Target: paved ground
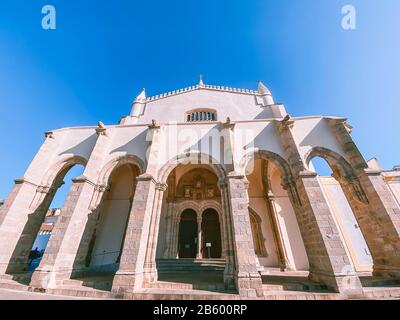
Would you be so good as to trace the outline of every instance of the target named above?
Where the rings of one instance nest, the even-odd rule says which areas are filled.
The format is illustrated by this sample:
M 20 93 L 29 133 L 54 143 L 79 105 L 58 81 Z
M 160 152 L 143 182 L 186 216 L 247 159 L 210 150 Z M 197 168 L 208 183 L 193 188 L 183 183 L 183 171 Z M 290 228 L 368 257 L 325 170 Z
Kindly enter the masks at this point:
M 87 298 L 60 296 L 46 294 L 38 293 L 26 292 L 4 289 L 0 289 L 0 300 L 91 300 Z

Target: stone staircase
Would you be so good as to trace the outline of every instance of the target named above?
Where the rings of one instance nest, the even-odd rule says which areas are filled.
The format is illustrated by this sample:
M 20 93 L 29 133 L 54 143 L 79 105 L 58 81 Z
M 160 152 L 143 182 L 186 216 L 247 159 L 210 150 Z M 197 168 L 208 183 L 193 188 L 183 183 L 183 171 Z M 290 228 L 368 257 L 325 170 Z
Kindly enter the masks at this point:
M 57 288 L 49 288 L 44 291 L 47 293 L 57 295 L 70 296 L 86 298 L 94 298 L 107 299 L 112 298 L 111 290 L 114 274 L 110 273 L 101 273 L 93 276 L 89 276 L 63 280 L 62 285 Z
M 145 289 L 182 290 L 203 290 L 207 292 L 218 292 L 233 293 L 229 291 L 226 291 L 223 279 L 223 272 L 226 264 L 225 259 L 161 259 L 156 261 L 158 276 L 158 281 L 143 284 Z
M 0 274 L 0 288 L 7 289 L 23 291 L 29 291 L 29 284 L 31 277 L 32 273 L 28 271 L 28 273 L 15 274 L 11 275 Z
M 322 284 L 310 281 L 307 277 L 288 274 L 283 273 L 280 275 L 268 275 L 262 276 L 262 279 L 264 292 L 273 291 L 289 291 L 312 292 L 328 292 L 327 287 Z
M 225 259 L 158 259 L 156 262 L 158 273 L 173 272 L 194 272 L 199 271 L 203 272 L 214 271 L 219 271 L 223 272 L 225 267 L 226 262 Z

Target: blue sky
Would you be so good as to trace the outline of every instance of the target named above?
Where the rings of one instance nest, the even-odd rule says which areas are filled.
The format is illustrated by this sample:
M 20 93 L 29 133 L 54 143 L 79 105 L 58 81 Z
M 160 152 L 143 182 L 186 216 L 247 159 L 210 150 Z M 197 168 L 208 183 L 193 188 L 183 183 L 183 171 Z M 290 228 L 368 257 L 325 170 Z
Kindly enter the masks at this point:
M 204 74 L 205 83 L 248 88 L 255 88 L 259 79 L 269 86 L 276 100 L 284 103 L 291 115 L 328 115 L 347 116 L 354 127 L 353 136 L 366 159 L 377 156 L 386 169 L 400 163 L 399 133 L 400 99 L 400 0 L 330 0 L 320 1 L 310 0 L 210 1 L 163 1 L 15 0 L 2 0 L 0 4 L 0 139 L 1 146 L 0 187 L 0 199 L 7 196 L 13 184 L 13 179 L 21 176 L 44 140 L 43 131 L 68 126 L 95 125 L 99 119 L 105 123 L 115 123 L 124 115 L 129 114 L 131 101 L 143 87 L 152 95 L 198 83 L 198 74 Z M 57 30 L 47 32 L 41 28 L 41 7 L 47 4 L 53 4 L 57 10 Z M 347 32 L 341 28 L 341 7 L 351 3 L 357 10 L 357 30 Z

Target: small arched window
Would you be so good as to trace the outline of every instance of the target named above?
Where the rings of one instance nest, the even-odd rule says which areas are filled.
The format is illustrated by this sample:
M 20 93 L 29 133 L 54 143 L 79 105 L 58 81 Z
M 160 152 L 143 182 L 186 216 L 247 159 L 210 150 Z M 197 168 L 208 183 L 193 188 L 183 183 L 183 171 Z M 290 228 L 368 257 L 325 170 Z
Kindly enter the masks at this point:
M 215 121 L 217 120 L 216 111 L 211 109 L 196 109 L 190 111 L 186 113 L 185 118 L 186 122 L 202 122 Z

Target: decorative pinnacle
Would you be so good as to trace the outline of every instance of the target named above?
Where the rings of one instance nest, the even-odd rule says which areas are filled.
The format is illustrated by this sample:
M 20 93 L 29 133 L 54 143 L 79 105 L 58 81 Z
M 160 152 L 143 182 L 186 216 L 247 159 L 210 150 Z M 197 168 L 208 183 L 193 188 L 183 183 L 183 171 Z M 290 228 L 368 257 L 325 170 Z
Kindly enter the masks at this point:
M 145 88 L 143 88 L 139 95 L 136 97 L 135 102 L 141 102 L 145 100 L 146 100 L 146 95 Z
M 257 89 L 259 93 L 259 94 L 264 95 L 272 95 L 270 91 L 262 82 L 263 81 L 258 81 L 258 89 Z
M 203 79 L 203 75 L 200 75 L 199 77 L 199 81 L 198 85 L 201 87 L 205 86 L 204 85 Z

